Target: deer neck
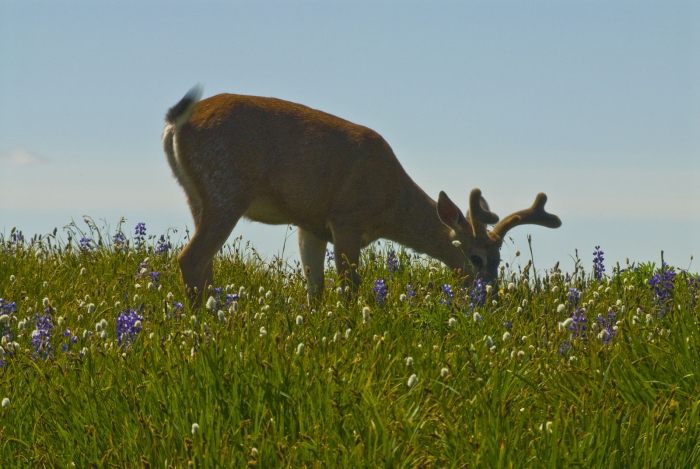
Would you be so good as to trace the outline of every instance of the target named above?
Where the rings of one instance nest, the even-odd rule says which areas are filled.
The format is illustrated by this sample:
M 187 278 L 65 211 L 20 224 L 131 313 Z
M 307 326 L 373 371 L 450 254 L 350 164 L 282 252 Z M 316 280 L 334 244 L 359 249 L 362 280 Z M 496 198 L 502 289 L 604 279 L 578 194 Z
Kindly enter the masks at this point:
M 412 180 L 410 185 L 406 188 L 404 196 L 399 202 L 400 208 L 396 211 L 397 217 L 391 225 L 390 233 L 383 237 L 399 243 L 421 253 L 426 254 L 445 263 L 448 267 L 455 268 L 461 267 L 455 258 L 457 250 L 452 244 L 451 234 L 452 230 L 442 223 L 437 213 L 437 203 L 431 198 L 419 187 Z

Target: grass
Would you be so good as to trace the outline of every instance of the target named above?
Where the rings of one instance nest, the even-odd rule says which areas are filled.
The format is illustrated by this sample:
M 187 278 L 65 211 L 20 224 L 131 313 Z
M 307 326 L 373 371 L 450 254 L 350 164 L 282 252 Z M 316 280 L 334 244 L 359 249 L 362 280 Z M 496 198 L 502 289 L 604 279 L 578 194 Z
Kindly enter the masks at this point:
M 180 246 L 163 249 L 168 237 L 135 240 L 113 246 L 111 236 L 92 225 L 87 235 L 71 224 L 65 243 L 53 235 L 26 241 L 15 232 L 0 240 L 0 294 L 6 316 L 0 317 L 4 364 L 0 370 L 0 399 L 7 398 L 0 410 L 0 467 L 206 467 L 655 467 L 691 467 L 700 465 L 700 332 L 698 325 L 700 284 L 687 272 L 645 263 L 596 280 L 577 263 L 576 272 L 534 271 L 525 261 L 504 269 L 501 281 L 489 287 L 462 289 L 460 279 L 438 263 L 383 245 L 365 250 L 362 261 L 363 284 L 351 303 L 335 291 L 336 274 L 330 269 L 323 305 L 311 312 L 306 305 L 305 283 L 299 267 L 276 258 L 269 262 L 239 241 L 225 247 L 215 261 L 215 282 L 222 292 L 210 291 L 212 308 L 193 313 L 177 303 L 186 303 L 176 259 Z M 117 336 L 117 318 L 126 311 L 141 316 L 140 324 L 128 323 L 123 336 Z M 389 294 L 378 302 L 374 281 L 383 278 Z M 667 274 L 661 290 L 650 288 L 649 279 Z M 579 309 L 576 323 L 561 325 Z M 369 322 L 363 319 L 364 308 L 369 307 Z M 450 286 L 454 297 L 449 299 L 444 284 Z M 578 304 L 569 289 L 579 291 Z

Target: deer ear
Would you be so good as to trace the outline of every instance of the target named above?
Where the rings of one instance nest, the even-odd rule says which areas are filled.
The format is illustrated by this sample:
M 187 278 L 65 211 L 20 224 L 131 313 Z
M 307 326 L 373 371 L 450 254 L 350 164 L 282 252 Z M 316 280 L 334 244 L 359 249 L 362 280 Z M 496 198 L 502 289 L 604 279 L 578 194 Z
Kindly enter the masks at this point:
M 466 224 L 466 220 L 460 209 L 451 201 L 444 191 L 441 191 L 438 198 L 437 207 L 438 216 L 445 225 L 457 231 L 461 231 Z

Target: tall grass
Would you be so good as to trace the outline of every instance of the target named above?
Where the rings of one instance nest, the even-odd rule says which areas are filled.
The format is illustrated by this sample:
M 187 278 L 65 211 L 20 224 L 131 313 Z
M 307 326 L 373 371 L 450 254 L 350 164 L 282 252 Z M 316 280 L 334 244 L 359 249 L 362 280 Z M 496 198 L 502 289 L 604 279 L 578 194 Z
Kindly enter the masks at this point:
M 26 241 L 15 231 L 0 240 L 0 286 L 3 359 L 0 376 L 0 458 L 0 467 L 187 467 L 568 467 L 690 467 L 700 465 L 700 332 L 698 322 L 700 282 L 687 272 L 652 264 L 610 269 L 599 281 L 578 262 L 574 272 L 534 271 L 528 262 L 504 268 L 499 283 L 463 288 L 459 277 L 439 264 L 384 243 L 364 251 L 361 266 L 364 283 L 350 302 L 335 288 L 338 278 L 328 262 L 326 295 L 315 312 L 306 305 L 305 282 L 299 266 L 276 258 L 268 261 L 239 241 L 225 247 L 215 261 L 215 286 L 207 307 L 193 314 L 187 306 L 176 260 L 180 245 L 167 248 L 168 238 L 115 236 L 89 223 L 86 234 L 71 224 L 65 242 L 53 235 Z M 376 287 L 376 280 L 384 280 L 386 295 Z

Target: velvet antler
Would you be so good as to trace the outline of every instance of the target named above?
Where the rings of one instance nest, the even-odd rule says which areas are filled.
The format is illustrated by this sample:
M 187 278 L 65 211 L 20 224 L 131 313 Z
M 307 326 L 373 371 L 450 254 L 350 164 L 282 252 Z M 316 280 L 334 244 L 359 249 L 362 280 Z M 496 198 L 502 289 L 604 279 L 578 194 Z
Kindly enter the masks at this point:
M 505 218 L 495 226 L 491 233 L 492 234 L 502 239 L 508 231 L 517 226 L 525 224 L 534 224 L 544 226 L 550 228 L 558 228 L 562 223 L 558 216 L 546 212 L 544 208 L 547 201 L 547 196 L 543 193 L 539 193 L 536 197 L 535 201 L 529 209 L 519 211 L 512 214 Z
M 483 197 L 482 197 L 480 189 L 476 188 L 471 191 L 469 202 L 469 208 L 468 217 L 472 226 L 475 238 L 485 237 L 488 236 L 486 224 L 494 224 L 498 222 L 499 218 L 495 213 L 491 212 L 487 203 Z

